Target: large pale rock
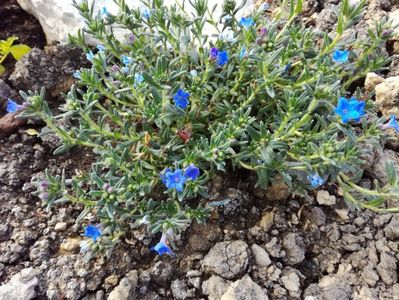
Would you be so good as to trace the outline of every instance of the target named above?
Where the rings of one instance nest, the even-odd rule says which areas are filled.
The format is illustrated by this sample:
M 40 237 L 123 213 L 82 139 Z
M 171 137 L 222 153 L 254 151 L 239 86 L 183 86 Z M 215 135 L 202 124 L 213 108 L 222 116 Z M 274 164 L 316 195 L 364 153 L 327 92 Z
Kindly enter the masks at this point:
M 22 270 L 22 271 L 13 276 L 9 282 L 5 284 L 0 286 L 0 300 L 24 299 L 25 300 L 33 299 L 36 295 L 35 289 L 38 284 L 38 278 L 36 277 L 37 271 L 32 268 L 28 268 Z
M 21 7 L 28 12 L 36 17 L 39 21 L 45 34 L 48 43 L 57 42 L 65 43 L 68 42 L 68 34 L 74 34 L 81 28 L 85 26 L 82 18 L 79 14 L 77 9 L 72 4 L 74 0 L 17 0 Z M 114 1 L 104 0 L 95 0 L 95 7 L 96 14 L 104 6 L 109 13 L 114 15 L 118 14 L 118 7 Z M 213 7 L 216 3 L 218 5 L 213 17 L 219 17 L 222 12 L 222 6 L 220 1 L 214 0 L 209 0 L 208 7 Z M 144 11 L 145 7 L 144 4 L 136 0 L 125 0 L 126 4 L 131 8 L 138 8 Z M 124 40 L 129 33 L 127 30 L 121 30 L 115 27 L 114 34 L 120 40 Z M 245 5 L 241 13 L 246 14 L 255 7 L 253 1 L 249 0 Z M 210 35 L 217 32 L 209 23 L 203 31 Z M 176 0 L 165 0 L 164 3 L 168 6 L 176 4 Z M 191 7 L 187 11 L 194 11 Z M 187 0 L 185 5 L 189 6 Z M 93 0 L 89 1 L 91 4 Z
M 217 243 L 209 252 L 205 257 L 202 263 L 202 267 L 206 273 L 216 274 L 226 279 L 232 279 L 236 277 L 244 274 L 247 269 L 249 265 L 250 252 L 248 247 L 246 243 L 238 240 L 234 241 L 221 242 Z
M 381 76 L 373 72 L 368 72 L 370 73 L 367 73 L 365 81 L 365 89 L 369 92 L 375 91 L 374 90 L 376 85 L 380 84 L 380 83 L 384 82 L 385 79 Z
M 388 78 L 383 82 L 379 84 L 375 87 L 376 97 L 376 103 L 381 112 L 387 117 L 393 114 L 397 117 L 399 117 L 399 76 L 397 76 Z
M 247 275 L 241 279 L 236 281 L 232 284 L 230 286 L 226 292 L 221 298 L 221 300 L 243 300 L 241 299 L 250 300 L 268 300 L 268 297 L 261 287 L 254 282 L 253 283 L 252 279 Z
M 135 290 L 137 286 L 138 280 L 138 271 L 134 270 L 128 273 L 121 281 L 117 287 L 111 292 L 108 298 L 108 300 L 123 300 L 136 299 L 136 295 Z

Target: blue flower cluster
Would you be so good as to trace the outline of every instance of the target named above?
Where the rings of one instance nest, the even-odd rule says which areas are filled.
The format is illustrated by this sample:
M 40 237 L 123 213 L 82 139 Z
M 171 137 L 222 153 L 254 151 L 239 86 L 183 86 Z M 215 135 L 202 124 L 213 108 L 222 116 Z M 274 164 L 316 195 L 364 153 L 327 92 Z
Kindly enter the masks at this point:
M 163 233 L 160 240 L 155 246 L 150 248 L 153 251 L 155 251 L 161 256 L 165 254 L 170 255 L 168 256 L 174 257 L 176 256 L 171 249 L 167 244 L 167 234 L 165 233 Z
M 338 100 L 338 104 L 335 110 L 335 113 L 340 116 L 341 116 L 342 120 L 343 123 L 347 123 L 347 122 L 352 120 L 356 122 L 358 122 L 365 114 L 365 103 L 366 102 L 357 100 L 355 97 L 350 97 L 352 98 L 348 99 L 344 97 L 340 97 Z
M 213 47 L 210 51 L 210 58 L 216 60 L 218 65 L 221 66 L 222 66 L 228 63 L 228 59 L 229 59 L 227 51 L 223 50 L 224 51 L 219 51 L 217 48 Z
M 246 17 L 242 17 L 239 22 L 240 25 L 246 29 L 250 28 L 250 27 L 254 26 L 255 23 L 254 22 L 252 18 L 250 17 L 244 18 Z
M 174 171 L 168 168 L 160 175 L 162 181 L 168 189 L 174 189 L 179 192 L 183 192 L 184 184 L 189 180 L 193 180 L 197 179 L 200 173 L 200 170 L 195 165 L 191 164 L 191 165 L 187 167 L 184 171 L 184 173 L 181 169 L 177 169 Z
M 83 235 L 88 238 L 90 238 L 94 241 L 98 241 L 97 240 L 102 234 L 100 227 L 100 226 L 89 225 L 85 227 L 84 233 Z
M 349 50 L 339 50 L 337 49 L 333 52 L 332 57 L 333 61 L 337 63 L 344 63 L 348 61 L 350 52 Z

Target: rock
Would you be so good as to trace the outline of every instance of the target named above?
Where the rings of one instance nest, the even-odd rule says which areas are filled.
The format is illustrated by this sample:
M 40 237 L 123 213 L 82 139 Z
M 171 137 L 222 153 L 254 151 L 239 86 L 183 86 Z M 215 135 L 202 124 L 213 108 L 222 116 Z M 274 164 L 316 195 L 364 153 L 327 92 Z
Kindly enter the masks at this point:
M 270 265 L 272 263 L 268 254 L 263 248 L 256 244 L 251 245 L 251 249 L 254 255 L 256 265 L 260 266 L 261 267 L 266 267 Z
M 22 8 L 37 18 L 42 26 L 44 32 L 48 43 L 56 42 L 67 43 L 68 41 L 68 34 L 76 34 L 77 30 L 84 26 L 84 22 L 77 9 L 73 5 L 73 0 L 65 0 L 61 1 L 53 0 L 17 0 Z M 94 14 L 97 15 L 102 7 L 105 7 L 110 14 L 114 15 L 118 13 L 118 6 L 112 1 L 100 0 L 95 1 Z M 124 40 L 129 31 L 114 27 L 113 32 L 120 41 Z M 125 0 L 126 4 L 131 8 L 139 8 L 144 10 L 145 6 L 141 2 L 134 0 Z M 253 9 L 254 5 L 252 1 L 248 1 L 244 8 L 240 13 L 241 16 Z M 207 25 L 204 30 L 210 36 L 217 31 L 211 26 Z M 213 16 L 220 16 L 222 12 L 222 5 L 219 4 Z M 175 0 L 167 0 L 163 3 L 168 6 L 175 4 Z M 212 0 L 207 4 L 211 7 L 220 2 Z M 187 6 L 189 12 L 194 10 L 189 6 Z
M 67 223 L 65 222 L 60 222 L 56 224 L 54 228 L 55 231 L 62 231 L 66 230 L 67 226 Z
M 174 280 L 171 285 L 171 290 L 173 295 L 173 299 L 177 299 L 182 300 L 189 298 L 193 298 L 195 295 L 195 289 L 188 289 L 188 287 L 185 281 L 177 279 L 178 280 Z
M 119 276 L 118 276 L 114 274 L 111 275 L 105 278 L 104 282 L 105 284 L 113 287 L 114 286 L 116 286 L 119 280 Z
M 338 299 L 343 300 L 347 300 L 351 299 L 352 288 L 348 282 L 343 278 L 339 276 L 325 276 L 320 279 L 318 286 L 322 288 L 323 300 L 334 300 Z
M 389 224 L 384 228 L 384 232 L 386 236 L 389 240 L 394 240 L 392 241 L 399 239 L 399 216 L 395 214 L 392 218 Z
M 324 8 L 318 15 L 316 19 L 316 28 L 317 28 L 322 31 L 331 31 L 334 27 L 334 26 L 337 22 L 337 17 L 333 10 L 330 8 Z
M 215 245 L 208 253 L 203 260 L 202 265 L 203 270 L 207 273 L 215 274 L 220 276 L 226 279 L 232 279 L 236 277 L 244 274 L 247 269 L 249 265 L 249 251 L 248 247 L 246 243 L 242 241 L 229 241 L 225 242 L 220 242 Z
M 287 256 L 286 255 L 287 264 L 292 265 L 298 264 L 302 262 L 304 260 L 305 256 L 305 246 L 303 240 L 303 238 L 297 233 L 289 233 L 284 237 L 283 244 L 283 248 L 285 249 Z
M 379 84 L 375 87 L 376 97 L 376 104 L 379 109 L 386 117 L 390 117 L 390 115 L 394 115 L 399 118 L 399 76 L 394 77 L 389 77 L 383 82 Z
M 166 262 L 158 261 L 151 269 L 151 280 L 157 284 L 158 285 L 165 288 L 169 286 L 172 279 L 173 269 L 171 264 Z
M 13 92 L 13 91 L 9 85 L 4 81 L 0 79 L 0 103 L 3 109 L 7 108 L 6 107 L 6 99 L 8 99 L 11 95 Z
M 384 82 L 385 79 L 381 76 L 373 72 L 368 72 L 370 73 L 367 73 L 365 81 L 365 87 L 366 91 L 370 92 L 374 91 L 374 90 L 376 86 L 377 85 L 383 82 Z
M 366 173 L 373 177 L 377 179 L 384 185 L 387 183 L 387 174 L 386 170 L 385 165 L 388 162 L 392 162 L 394 166 L 398 173 L 399 169 L 399 154 L 394 151 L 386 149 L 382 150 L 383 149 L 378 149 L 376 152 L 375 160 L 372 166 L 371 167 L 366 169 Z M 399 89 L 398 92 L 399 94 Z
M 266 192 L 266 196 L 267 200 L 272 201 L 282 201 L 286 199 L 290 194 L 289 188 L 284 182 L 282 179 L 278 179 L 270 185 L 267 189 Z
M 82 51 L 78 48 L 67 46 L 61 46 L 51 46 L 47 47 L 43 50 L 36 48 L 33 49 L 16 63 L 14 71 L 9 78 L 16 90 L 40 90 L 43 86 L 50 97 L 57 97 L 62 92 L 66 92 L 74 82 L 73 72 L 83 66 L 87 66 L 88 62 Z
M 363 270 L 362 277 L 363 279 L 369 286 L 374 287 L 378 281 L 379 280 L 379 276 L 370 262 Z
M 220 299 L 223 300 L 244 300 L 242 299 L 249 300 L 268 300 L 267 294 L 263 291 L 261 287 L 254 282 L 253 283 L 252 279 L 247 275 L 241 279 L 236 281 L 232 284 L 230 286 Z
M 36 293 L 35 289 L 38 284 L 38 278 L 36 277 L 37 271 L 32 268 L 26 268 L 21 271 L 12 277 L 9 282 L 5 284 L 0 286 L 0 300 L 4 300 L 21 299 L 27 300 L 32 299 L 36 297 Z
M 77 252 L 80 250 L 80 246 L 81 238 L 77 237 L 69 237 L 65 239 L 64 239 L 60 247 L 62 251 L 71 252 Z
M 319 190 L 321 191 L 318 191 L 316 199 L 319 204 L 322 205 L 335 205 L 336 203 L 336 198 L 334 195 L 330 195 L 327 191 L 323 190 Z
M 284 286 L 289 292 L 291 297 L 294 297 L 299 298 L 300 296 L 300 281 L 298 276 L 294 271 L 290 271 L 288 274 L 281 277 L 281 280 Z
M 18 128 L 22 126 L 26 123 L 26 119 L 16 118 L 16 115 L 18 115 L 18 113 L 9 113 L 0 118 L 0 138 L 6 137 L 15 132 Z
M 269 231 L 273 225 L 274 223 L 274 213 L 273 211 L 269 211 L 269 212 L 264 213 L 260 221 L 259 226 L 264 229 L 265 232 Z
M 125 300 L 136 299 L 136 294 L 135 290 L 137 286 L 138 280 L 138 272 L 135 270 L 133 270 L 126 274 L 126 275 L 120 282 L 118 286 L 109 294 L 108 300 Z
M 394 31 L 393 33 L 393 37 L 389 40 L 393 43 L 392 48 L 392 53 L 395 54 L 399 54 L 399 10 L 394 10 L 388 14 L 388 22 L 391 22 L 391 27 Z
M 396 261 L 395 257 L 387 253 L 384 252 L 380 254 L 380 262 L 377 266 L 377 270 L 382 280 L 388 285 L 392 285 L 392 284 L 397 282 L 397 278 Z
M 214 275 L 212 275 L 209 279 L 203 282 L 202 287 L 202 292 L 204 295 L 208 295 L 208 299 L 211 300 L 219 300 L 226 291 L 228 289 L 229 285 L 230 282 L 218 276 Z

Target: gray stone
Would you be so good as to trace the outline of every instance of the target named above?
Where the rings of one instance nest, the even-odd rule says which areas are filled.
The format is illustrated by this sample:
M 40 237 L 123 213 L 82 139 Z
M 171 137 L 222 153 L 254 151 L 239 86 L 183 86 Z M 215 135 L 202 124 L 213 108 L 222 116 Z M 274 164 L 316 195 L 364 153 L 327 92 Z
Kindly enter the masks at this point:
M 126 275 L 120 282 L 118 286 L 111 292 L 108 298 L 108 300 L 127 300 L 136 299 L 136 293 L 135 291 L 137 286 L 138 280 L 138 272 L 135 270 L 133 270 L 126 274 Z
M 89 64 L 83 53 L 80 49 L 69 46 L 48 46 L 43 50 L 36 48 L 33 49 L 16 63 L 14 71 L 9 78 L 16 90 L 39 90 L 45 86 L 47 94 L 53 97 L 58 97 L 61 92 L 67 92 L 74 81 L 72 74 L 81 67 Z
M 241 279 L 236 281 L 232 284 L 230 286 L 220 299 L 223 300 L 268 300 L 267 294 L 263 291 L 261 287 L 254 282 L 253 283 L 252 279 L 247 275 Z
M 288 274 L 281 277 L 281 280 L 284 286 L 289 292 L 291 297 L 294 297 L 299 298 L 300 296 L 300 281 L 298 276 L 294 271 L 290 271 Z
M 202 265 L 203 270 L 207 273 L 214 274 L 218 275 L 226 279 L 232 279 L 236 277 L 244 274 L 247 269 L 249 265 L 249 249 L 246 243 L 242 241 L 228 241 L 226 242 L 220 242 L 215 245 L 208 253 L 203 260 Z
M 36 295 L 35 289 L 38 284 L 37 271 L 32 268 L 28 268 L 22 270 L 11 278 L 9 282 L 5 284 L 0 286 L 0 300 L 22 299 L 25 300 L 33 299 Z
M 289 233 L 284 237 L 283 244 L 283 248 L 285 249 L 287 256 L 286 255 L 287 264 L 292 265 L 298 264 L 304 260 L 305 256 L 305 247 L 302 236 L 297 233 Z
M 325 276 L 319 280 L 319 285 L 322 289 L 324 300 L 336 300 L 338 299 L 343 300 L 347 300 L 351 299 L 352 288 L 348 282 L 343 278 L 339 276 Z
M 387 253 L 383 252 L 380 256 L 380 262 L 377 266 L 377 270 L 382 280 L 388 285 L 392 285 L 392 284 L 397 282 L 397 278 L 396 261 L 395 257 Z
M 207 295 L 209 300 L 219 300 L 226 291 L 228 289 L 230 282 L 218 276 L 214 275 L 212 275 L 209 279 L 203 282 L 202 287 L 202 294 Z
M 261 267 L 266 267 L 270 265 L 271 263 L 270 257 L 269 256 L 267 252 L 263 248 L 256 244 L 251 245 L 251 249 L 254 255 L 256 265 L 257 265 Z
M 363 280 L 370 286 L 373 287 L 375 286 L 379 279 L 379 276 L 372 264 L 369 263 L 363 270 L 362 275 Z
M 151 280 L 161 287 L 169 287 L 172 277 L 173 269 L 171 264 L 162 261 L 158 261 L 151 269 Z
M 194 297 L 195 295 L 195 289 L 188 289 L 187 283 L 185 281 L 177 279 L 178 280 L 174 280 L 171 285 L 171 289 L 173 296 L 174 299 L 177 299 L 181 300 Z
M 385 149 L 384 150 L 378 149 L 376 153 L 375 161 L 371 167 L 366 169 L 367 174 L 371 175 L 372 177 L 378 179 L 384 186 L 387 182 L 387 174 L 385 166 L 386 163 L 389 162 L 393 163 L 394 168 L 398 171 L 399 169 L 399 154 L 391 150 Z M 399 110 L 399 106 L 398 104 L 398 108 Z M 399 118 L 399 113 L 398 116 Z
M 56 224 L 54 228 L 55 231 L 62 231 L 66 230 L 67 226 L 67 223 L 65 222 L 60 222 Z
M 395 240 L 399 239 L 399 215 L 394 215 L 391 220 L 389 224 L 384 228 L 384 232 L 386 236 L 389 240 Z

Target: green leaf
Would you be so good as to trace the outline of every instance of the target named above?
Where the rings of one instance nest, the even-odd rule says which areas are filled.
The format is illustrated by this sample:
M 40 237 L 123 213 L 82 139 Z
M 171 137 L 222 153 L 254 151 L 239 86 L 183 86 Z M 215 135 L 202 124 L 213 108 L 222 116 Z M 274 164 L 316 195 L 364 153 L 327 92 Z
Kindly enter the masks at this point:
M 2 75 L 6 70 L 4 66 L 0 65 L 0 75 Z
M 10 51 L 13 57 L 17 60 L 18 60 L 25 55 L 30 52 L 31 48 L 29 46 L 22 44 L 18 44 L 20 45 L 15 45 L 10 48 Z

